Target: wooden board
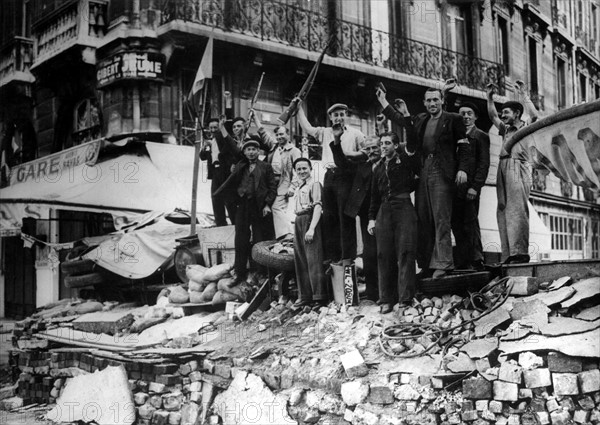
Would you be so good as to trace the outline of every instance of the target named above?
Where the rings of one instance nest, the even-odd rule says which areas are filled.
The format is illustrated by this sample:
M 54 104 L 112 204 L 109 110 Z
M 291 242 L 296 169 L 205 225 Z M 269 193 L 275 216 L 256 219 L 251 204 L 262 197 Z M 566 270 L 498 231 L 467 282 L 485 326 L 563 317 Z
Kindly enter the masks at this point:
M 419 289 L 425 294 L 447 294 L 451 289 L 452 293 L 471 291 L 478 291 L 491 281 L 491 273 L 486 271 L 478 272 L 465 272 L 455 271 L 442 278 L 438 279 L 426 278 L 428 279 L 421 279 L 418 285 Z

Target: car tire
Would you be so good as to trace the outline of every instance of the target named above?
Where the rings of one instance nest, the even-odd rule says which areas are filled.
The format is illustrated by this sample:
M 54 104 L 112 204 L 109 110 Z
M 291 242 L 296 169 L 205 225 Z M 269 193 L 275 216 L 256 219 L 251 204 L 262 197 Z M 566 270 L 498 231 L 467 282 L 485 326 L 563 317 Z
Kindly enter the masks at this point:
M 252 248 L 252 257 L 254 261 L 263 266 L 273 269 L 283 271 L 295 271 L 294 258 L 294 253 L 274 253 L 269 248 L 279 242 L 275 240 L 270 241 L 257 242 Z
M 75 288 L 91 286 L 102 284 L 108 282 L 103 274 L 97 273 L 91 273 L 79 275 L 73 276 L 75 275 L 66 276 L 64 279 L 65 286 L 68 288 Z
M 62 262 L 60 266 L 62 272 L 66 275 L 74 276 L 79 275 L 87 274 L 93 272 L 95 264 L 92 260 L 88 259 L 82 259 L 78 260 L 74 260 Z

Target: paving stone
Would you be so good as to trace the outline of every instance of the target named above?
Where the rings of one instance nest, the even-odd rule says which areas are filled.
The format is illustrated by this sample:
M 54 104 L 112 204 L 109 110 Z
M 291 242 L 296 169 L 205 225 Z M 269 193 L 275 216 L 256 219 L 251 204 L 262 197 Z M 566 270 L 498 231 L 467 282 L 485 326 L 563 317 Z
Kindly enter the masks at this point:
M 407 401 L 418 400 L 421 398 L 421 394 L 409 384 L 404 384 L 406 385 L 401 385 L 397 387 L 394 391 L 394 397 L 398 400 L 403 400 Z
M 552 412 L 557 410 L 561 407 L 556 399 L 557 398 L 552 397 L 546 401 L 546 409 L 550 412 Z
M 181 413 L 179 412 L 169 412 L 168 423 L 170 425 L 180 425 L 182 417 Z
M 461 419 L 466 422 L 468 422 L 476 420 L 478 418 L 478 414 L 476 410 L 466 410 L 468 411 L 461 412 Z
M 525 388 L 519 388 L 519 399 L 532 399 L 533 397 L 533 393 L 531 389 Z
M 501 414 L 503 410 L 503 403 L 500 401 L 495 400 L 491 400 L 489 403 L 489 411 L 495 414 Z
M 160 394 L 164 392 L 165 392 L 165 388 L 166 386 L 164 384 L 155 382 L 151 382 L 149 385 L 149 390 L 147 390 L 151 393 L 155 393 Z
M 486 420 L 487 421 L 491 421 L 495 422 L 496 420 L 496 415 L 490 411 L 488 410 L 483 410 L 481 413 L 481 418 Z
M 550 413 L 550 417 L 552 425 L 569 425 L 571 422 L 571 416 L 568 411 L 561 410 L 557 410 Z
M 519 384 L 522 382 L 522 375 L 523 371 L 521 366 L 512 362 L 508 361 L 501 364 L 499 370 L 498 374 L 498 378 L 502 381 L 514 383 Z
M 341 387 L 341 393 L 343 401 L 349 406 L 355 406 L 359 404 L 364 403 L 368 395 L 369 391 L 369 387 L 367 384 L 360 381 L 352 381 L 343 383 Z
M 145 404 L 149 397 L 147 393 L 139 392 L 134 394 L 134 401 L 137 406 Z
M 591 410 L 595 407 L 595 403 L 593 399 L 589 395 L 586 395 L 579 397 L 577 401 L 578 405 L 584 410 Z
M 359 404 L 354 411 L 353 415 L 352 424 L 369 425 L 379 425 L 379 415 L 367 409 L 365 405 Z
M 523 371 L 523 375 L 526 387 L 529 388 L 537 388 L 546 387 L 551 385 L 551 377 L 549 369 L 545 368 L 537 368 L 539 369 L 527 370 Z
M 508 421 L 507 424 L 510 425 L 521 425 L 521 420 L 520 415 L 516 414 L 512 414 L 508 417 Z
M 322 412 L 328 413 L 333 415 L 342 416 L 346 409 L 346 405 L 340 397 L 334 394 L 326 393 L 320 401 L 319 403 L 318 410 Z
M 575 357 L 568 356 L 558 352 L 549 352 L 547 358 L 548 369 L 552 372 L 567 373 L 578 373 L 582 371 L 582 361 Z
M 600 370 L 596 369 L 595 370 L 585 371 L 578 374 L 578 378 L 581 390 L 581 392 L 585 394 L 597 391 L 600 391 Z
M 495 400 L 500 401 L 518 401 L 518 385 L 515 383 L 500 381 L 493 381 L 493 396 Z
M 471 399 L 492 399 L 492 383 L 480 377 L 463 380 L 462 385 L 463 397 Z
M 525 369 L 531 369 L 539 367 L 542 367 L 544 363 L 542 357 L 538 356 L 533 353 L 529 352 L 524 352 L 519 354 L 518 361 L 519 365 Z
M 552 373 L 552 379 L 554 390 L 554 395 L 577 395 L 579 394 L 577 374 L 571 373 Z
M 590 416 L 590 412 L 589 411 L 581 410 L 576 410 L 573 416 L 573 420 L 577 423 L 586 423 L 588 420 Z
M 153 413 L 152 420 L 152 425 L 167 425 L 169 416 L 169 412 L 160 410 L 158 410 Z
M 576 408 L 576 407 L 571 397 L 567 396 L 563 396 L 559 401 L 560 406 L 565 410 L 569 411 L 570 412 L 574 412 Z
M 549 413 L 544 411 L 545 412 L 536 412 L 538 420 L 539 420 L 540 424 L 541 425 L 549 425 L 550 423 L 550 417 Z
M 475 403 L 475 409 L 480 412 L 486 410 L 488 410 L 489 404 L 489 400 L 477 400 Z
M 364 362 L 364 360 L 362 356 L 358 350 L 354 350 L 340 356 L 340 359 L 348 377 L 350 378 L 366 376 L 368 373 L 368 368 Z
M 383 404 L 381 405 L 392 404 L 394 401 L 394 396 L 391 389 L 385 385 L 371 385 L 369 391 L 368 402 L 375 404 Z

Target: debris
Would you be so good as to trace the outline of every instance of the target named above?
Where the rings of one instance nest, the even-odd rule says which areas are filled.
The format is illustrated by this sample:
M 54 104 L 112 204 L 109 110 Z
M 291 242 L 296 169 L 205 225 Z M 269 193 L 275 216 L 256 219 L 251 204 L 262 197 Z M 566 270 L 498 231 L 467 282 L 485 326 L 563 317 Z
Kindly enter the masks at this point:
M 584 300 L 597 296 L 600 292 L 600 277 L 591 278 L 582 280 L 575 283 L 570 287 L 576 291 L 575 295 L 567 300 L 561 303 L 561 308 L 569 308 L 575 305 Z
M 525 296 L 535 294 L 539 291 L 539 286 L 536 278 L 532 277 L 522 276 L 514 276 L 509 278 L 507 285 L 512 285 L 510 295 Z
M 133 324 L 134 318 L 130 310 L 119 309 L 105 312 L 97 312 L 85 314 L 76 319 L 72 323 L 74 329 L 97 334 L 103 334 L 114 335 L 127 329 Z
M 480 339 L 471 341 L 461 347 L 461 351 L 465 352 L 471 359 L 478 359 L 486 357 L 493 351 L 497 349 L 498 345 L 498 338 L 487 338 L 485 339 Z
M 476 370 L 476 365 L 474 361 L 466 354 L 461 352 L 462 353 L 458 353 L 457 359 L 447 364 L 447 368 L 451 371 L 455 373 L 466 372 L 471 372 Z
M 476 322 L 475 333 L 475 337 L 482 337 L 493 331 L 496 327 L 502 324 L 511 319 L 511 318 L 507 310 L 501 306 L 488 315 L 484 317 Z
M 68 382 L 57 401 L 57 405 L 47 414 L 47 418 L 55 422 L 72 422 L 81 420 L 85 422 L 95 422 L 100 425 L 107 424 L 133 424 L 136 414 L 132 395 L 128 385 L 127 374 L 123 366 L 117 367 L 110 366 L 92 374 L 75 377 Z
M 543 324 L 539 326 L 539 332 L 543 335 L 550 336 L 569 335 L 586 332 L 600 327 L 600 322 L 590 322 L 567 317 L 562 317 L 549 317 L 549 324 Z
M 583 310 L 574 316 L 576 318 L 582 320 L 591 321 L 595 321 L 599 319 L 600 319 L 600 305 L 597 305 Z
M 517 300 L 513 303 L 510 315 L 513 320 L 519 320 L 532 315 L 539 314 L 543 314 L 547 315 L 551 311 L 545 303 L 538 299 L 536 299 L 529 301 L 525 301 Z
M 600 329 L 596 329 L 584 333 L 554 337 L 548 337 L 541 335 L 530 335 L 527 339 L 525 344 L 524 341 L 501 341 L 499 345 L 499 350 L 507 354 L 517 353 L 525 351 L 551 350 L 558 351 L 566 355 L 584 357 L 597 357 L 600 352 Z
M 542 367 L 544 363 L 543 358 L 538 356 L 533 353 L 529 352 L 524 352 L 519 354 L 518 361 L 519 365 L 525 369 L 531 369 L 539 367 Z
M 227 390 L 217 395 L 214 401 L 213 406 L 214 412 L 221 416 L 224 425 L 238 425 L 262 423 L 291 424 L 297 423 L 288 414 L 286 409 L 280 406 L 286 406 L 287 402 L 281 395 L 275 395 L 271 391 L 258 376 L 244 371 L 239 371 Z M 248 408 L 248 406 L 252 406 L 252 416 L 244 413 L 244 409 Z
M 368 369 L 366 365 L 362 356 L 359 351 L 355 349 L 351 351 L 340 356 L 340 359 L 348 377 L 350 378 L 366 376 L 368 373 Z
M 343 400 L 346 405 L 351 406 L 355 406 L 364 402 L 368 395 L 369 391 L 369 387 L 367 384 L 360 381 L 352 381 L 343 383 L 341 387 L 341 395 Z
M 527 302 L 531 301 L 538 300 L 545 304 L 546 306 L 550 306 L 558 304 L 568 299 L 575 294 L 576 290 L 572 287 L 563 287 L 555 291 L 545 292 L 541 292 L 535 295 L 527 297 L 521 299 L 522 302 Z
M 559 289 L 572 281 L 572 280 L 570 276 L 565 276 L 560 278 L 556 279 L 549 285 L 548 290 L 551 291 Z

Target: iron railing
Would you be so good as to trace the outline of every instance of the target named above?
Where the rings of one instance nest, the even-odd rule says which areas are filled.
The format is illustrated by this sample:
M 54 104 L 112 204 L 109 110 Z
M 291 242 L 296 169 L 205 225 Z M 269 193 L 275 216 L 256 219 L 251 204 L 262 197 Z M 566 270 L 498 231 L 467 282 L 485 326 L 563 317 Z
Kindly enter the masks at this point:
M 332 36 L 333 40 L 328 53 L 332 56 L 385 68 L 438 81 L 456 76 L 462 85 L 483 91 L 488 83 L 495 83 L 504 94 L 504 71 L 501 64 L 445 49 L 434 45 L 400 37 L 362 25 L 330 17 L 321 13 L 270 0 L 163 0 L 161 7 L 161 25 L 176 20 L 197 23 L 217 28 L 312 51 L 321 51 Z

